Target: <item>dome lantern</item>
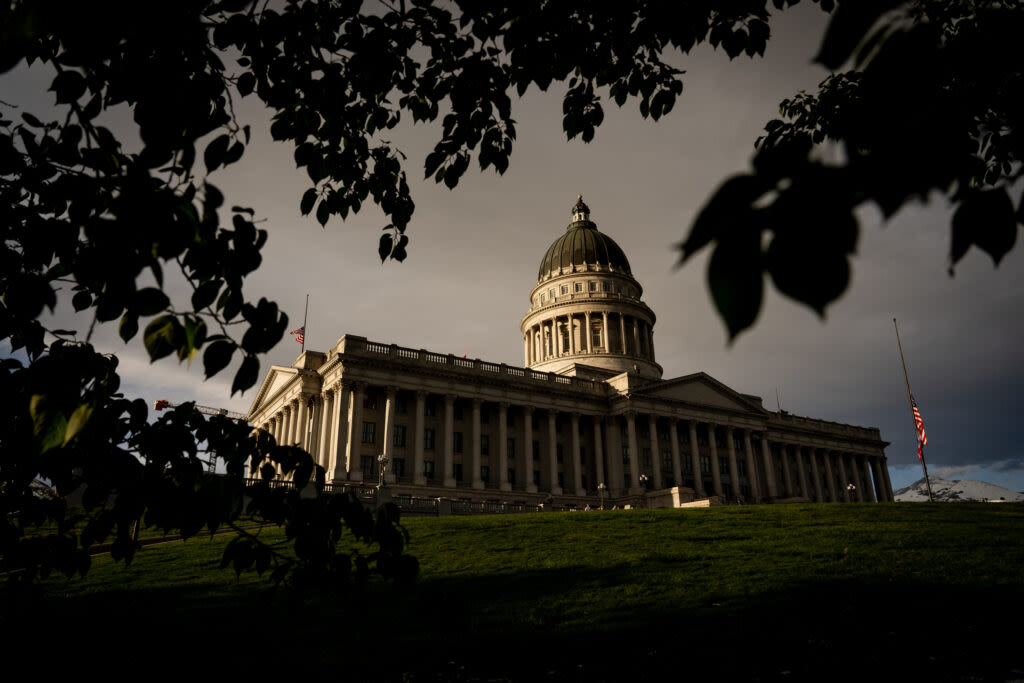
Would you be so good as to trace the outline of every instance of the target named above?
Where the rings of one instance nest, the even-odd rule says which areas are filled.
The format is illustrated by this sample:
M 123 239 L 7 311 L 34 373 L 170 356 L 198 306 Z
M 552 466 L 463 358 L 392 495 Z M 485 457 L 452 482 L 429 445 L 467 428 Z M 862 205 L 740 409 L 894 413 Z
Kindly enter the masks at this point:
M 590 209 L 583 201 L 582 194 L 578 194 L 578 200 L 572 209 L 573 222 L 588 222 L 589 220 Z

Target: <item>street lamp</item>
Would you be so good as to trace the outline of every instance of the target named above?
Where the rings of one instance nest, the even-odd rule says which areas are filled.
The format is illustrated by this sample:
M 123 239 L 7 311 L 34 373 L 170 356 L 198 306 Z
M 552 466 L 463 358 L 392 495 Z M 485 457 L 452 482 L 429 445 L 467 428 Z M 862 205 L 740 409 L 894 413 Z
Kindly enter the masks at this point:
M 648 475 L 645 473 L 640 473 L 639 479 L 642 489 L 642 493 L 643 507 L 647 509 L 647 486 L 649 479 Z
M 599 493 L 600 501 L 600 509 L 605 510 L 604 497 L 607 491 L 607 486 L 602 482 L 597 485 L 597 489 Z
M 379 464 L 379 468 L 378 489 L 379 489 L 385 486 L 385 473 L 391 459 L 384 453 L 379 453 L 377 460 Z

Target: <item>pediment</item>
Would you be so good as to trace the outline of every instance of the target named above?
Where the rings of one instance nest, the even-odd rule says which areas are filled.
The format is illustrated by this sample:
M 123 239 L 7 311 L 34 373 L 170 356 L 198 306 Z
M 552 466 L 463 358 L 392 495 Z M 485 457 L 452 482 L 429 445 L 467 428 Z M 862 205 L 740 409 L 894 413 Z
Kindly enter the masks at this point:
M 250 417 L 258 414 L 264 405 L 295 379 L 299 372 L 295 367 L 271 366 L 251 406 L 248 414 Z
M 741 412 L 764 414 L 764 409 L 751 399 L 737 392 L 705 373 L 701 372 L 678 378 L 662 381 L 645 386 L 634 392 L 634 395 L 648 398 L 675 401 L 700 406 L 704 406 Z

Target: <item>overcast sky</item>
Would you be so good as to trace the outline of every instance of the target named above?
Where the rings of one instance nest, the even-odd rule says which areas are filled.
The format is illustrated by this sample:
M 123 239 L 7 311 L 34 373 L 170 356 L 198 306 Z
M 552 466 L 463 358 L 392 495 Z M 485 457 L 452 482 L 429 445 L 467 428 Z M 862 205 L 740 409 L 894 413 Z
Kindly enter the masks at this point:
M 291 148 L 268 139 L 268 115 L 249 101 L 238 113 L 253 125 L 254 138 L 241 164 L 212 177 L 232 205 L 252 206 L 270 234 L 262 268 L 245 285 L 250 299 L 267 296 L 288 311 L 290 330 L 301 325 L 306 294 L 311 295 L 306 348 L 325 350 L 347 332 L 387 343 L 522 365 L 523 346 L 519 328 L 542 254 L 567 226 L 577 193 L 582 193 L 598 226 L 623 248 L 655 314 L 656 351 L 667 378 L 703 370 L 738 391 L 763 396 L 765 408 L 780 406 L 791 413 L 882 429 L 895 488 L 922 476 L 892 321 L 898 317 L 911 383 L 929 435 L 929 472 L 947 478 L 975 478 L 1024 491 L 1024 458 L 1020 447 L 1021 325 L 1023 248 L 1017 247 L 996 270 L 987 256 L 973 249 L 958 266 L 955 278 L 948 277 L 949 212 L 942 201 L 907 208 L 883 226 L 874 210 L 864 210 L 851 288 L 823 320 L 770 289 L 757 324 L 730 347 L 706 290 L 706 253 L 676 271 L 677 249 L 702 205 L 724 178 L 747 169 L 755 141 L 765 122 L 777 115 L 778 102 L 801 88 L 811 90 L 828 74 L 810 64 L 824 27 L 824 15 L 810 3 L 772 19 L 773 36 L 764 59 L 730 61 L 723 53 L 701 48 L 677 61 L 686 73 L 684 93 L 666 120 L 643 121 L 632 101 L 621 110 L 607 102 L 605 120 L 592 143 L 567 142 L 561 130 L 561 87 L 544 94 L 533 89 L 513 104 L 519 137 L 506 175 L 470 170 L 454 191 L 421 179 L 423 158 L 440 136 L 439 126 L 405 124 L 389 137 L 406 152 L 416 211 L 411 225 L 408 261 L 381 265 L 375 251 L 384 218 L 372 205 L 349 221 L 331 220 L 325 230 L 297 210 L 308 178 L 294 167 Z M 125 393 L 150 400 L 163 397 L 247 411 L 256 391 L 229 398 L 230 374 L 203 382 L 200 362 L 191 368 L 168 359 L 150 365 L 139 339 L 125 347 L 110 324 L 96 337 L 99 347 L 120 356 Z M 38 108 L 50 100 L 48 75 L 21 70 L 0 79 L 0 99 Z M 293 363 L 300 347 L 288 336 L 264 360 L 264 366 Z

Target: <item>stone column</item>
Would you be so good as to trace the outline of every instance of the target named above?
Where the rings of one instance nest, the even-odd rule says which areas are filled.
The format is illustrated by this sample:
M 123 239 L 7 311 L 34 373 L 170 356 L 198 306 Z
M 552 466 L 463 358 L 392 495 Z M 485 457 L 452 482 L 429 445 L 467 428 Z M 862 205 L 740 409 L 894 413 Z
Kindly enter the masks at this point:
M 593 354 L 591 323 L 591 312 L 588 310 L 585 314 L 585 346 L 587 354 Z
M 290 402 L 285 408 L 283 417 L 284 421 L 284 425 L 282 443 L 284 445 L 290 446 L 294 445 L 294 433 L 295 415 L 296 409 L 293 402 Z
M 322 394 L 322 417 L 320 423 L 320 432 L 318 448 L 318 462 L 329 476 L 331 465 L 331 443 L 334 425 L 334 405 L 336 398 L 334 390 L 328 389 Z
M 454 403 L 457 397 L 448 393 L 444 398 L 444 438 L 442 454 L 443 462 L 443 484 L 445 487 L 454 488 L 456 484 L 453 467 L 454 462 L 453 439 Z
M 798 470 L 798 476 L 801 488 L 801 494 L 803 497 L 810 498 L 810 496 L 806 474 L 806 468 L 803 459 L 802 448 L 797 444 L 794 448 L 794 454 L 797 460 Z
M 498 402 L 498 482 L 500 491 L 511 491 L 511 486 L 508 480 L 507 470 L 508 468 L 508 445 L 507 414 L 509 406 L 508 402 Z
M 653 485 L 656 491 L 664 488 L 661 467 L 660 452 L 660 448 L 657 431 L 657 417 L 653 414 L 649 414 L 649 425 L 650 441 L 652 453 Z
M 861 465 L 859 457 L 857 453 L 850 453 L 851 478 L 855 486 L 854 493 L 857 502 L 865 502 L 864 491 L 864 486 Z
M 721 483 L 720 467 L 718 458 L 716 432 L 716 427 L 713 423 L 707 422 L 707 429 L 709 437 L 713 486 L 715 496 L 724 497 L 724 495 Z
M 811 464 L 811 474 L 813 478 L 814 484 L 815 502 L 821 503 L 824 502 L 823 493 L 821 486 L 821 480 L 820 471 L 818 463 L 817 450 L 809 447 L 808 452 Z
M 842 453 L 837 453 L 837 459 L 839 471 L 840 483 L 840 487 L 842 491 L 842 495 L 844 502 L 851 503 L 850 493 L 848 487 L 850 482 L 845 465 L 845 455 Z
M 627 355 L 628 353 L 626 331 L 625 320 L 625 315 L 619 312 L 620 322 L 621 341 L 622 347 L 622 354 Z
M 760 502 L 762 498 L 761 490 L 750 434 L 749 429 L 744 429 L 743 434 L 745 458 L 747 465 L 747 477 L 751 490 L 751 496 L 755 502 Z
M 863 494 L 864 498 L 868 502 L 877 502 L 875 497 L 872 474 L 870 470 L 870 465 L 868 456 L 862 455 L 857 455 L 860 462 L 860 469 L 863 474 L 863 478 L 865 485 L 865 489 Z
M 785 489 L 785 493 L 786 497 L 794 497 L 794 488 L 789 458 L 789 450 L 787 444 L 780 444 L 780 453 L 783 472 L 783 481 Z
M 331 423 L 331 434 L 328 447 L 330 464 L 327 477 L 332 481 L 337 482 L 347 480 L 347 447 L 349 432 L 349 412 L 352 392 L 348 381 L 337 382 L 334 386 Z
M 530 352 L 530 345 L 532 337 L 532 333 L 528 329 L 524 336 L 524 365 L 528 367 L 531 363 Z
M 309 422 L 310 427 L 308 440 L 307 449 L 313 458 L 315 464 L 319 464 L 320 446 L 320 424 L 322 420 L 323 409 L 321 397 L 318 393 L 310 398 L 310 410 L 311 416 Z
M 773 499 L 778 497 L 777 483 L 772 464 L 770 448 L 767 437 L 762 435 L 761 440 L 762 454 L 762 458 L 764 465 L 764 473 L 768 489 L 768 496 Z
M 655 351 L 653 335 L 653 326 L 648 326 L 649 339 L 650 359 L 652 362 L 655 361 Z
M 526 492 L 535 493 L 539 490 L 534 482 L 533 475 L 534 468 L 533 463 L 533 438 L 532 419 L 534 408 L 528 405 L 523 405 L 524 414 L 523 421 L 523 438 L 524 442 L 523 449 L 524 457 L 522 457 L 524 474 L 524 483 Z
M 557 469 L 558 471 L 556 428 L 557 412 L 553 410 L 548 410 L 547 436 L 548 446 L 547 454 L 550 482 L 549 490 L 554 495 L 561 495 L 562 489 L 558 484 Z
M 296 418 L 294 435 L 294 442 L 296 446 L 305 450 L 307 449 L 306 439 L 308 434 L 308 414 L 307 397 L 304 395 L 300 395 L 296 403 Z
M 887 502 L 884 480 L 881 475 L 880 462 L 881 458 L 874 456 L 869 458 L 869 462 L 871 467 L 873 478 L 875 495 L 877 502 Z
M 833 452 L 826 449 L 823 453 L 823 457 L 828 488 L 830 495 L 830 500 L 834 503 L 839 502 L 839 498 L 836 486 L 836 482 L 834 472 L 832 465 L 833 456 Z
M 396 481 L 393 468 L 394 446 L 393 446 L 395 426 L 395 401 L 397 392 L 397 388 L 393 386 L 388 386 L 386 390 L 384 433 L 383 435 L 384 441 L 381 451 L 384 455 L 388 464 L 385 473 L 385 483 L 393 483 Z
M 602 341 L 605 353 L 610 353 L 611 351 L 608 321 L 608 315 L 607 311 L 602 311 Z
M 567 315 L 567 327 L 569 347 L 569 354 L 574 356 L 577 352 L 577 347 L 575 342 L 574 327 L 574 317 L 571 313 Z
M 696 422 L 692 419 L 688 421 L 689 431 L 692 466 L 694 473 L 694 487 L 698 496 L 703 497 L 707 497 L 703 482 L 703 473 L 701 467 L 698 444 L 696 426 Z
M 424 446 L 425 424 L 425 403 L 428 392 L 421 390 L 417 390 L 414 417 L 413 454 L 414 452 L 413 479 L 415 485 L 426 485 L 426 477 L 423 471 L 424 467 Z
M 629 451 L 629 461 L 631 482 L 630 485 L 630 493 L 640 493 L 642 490 L 640 486 L 639 475 L 639 458 L 638 445 L 635 424 L 635 412 L 629 411 L 623 415 L 626 420 L 627 430 L 627 443 Z
M 680 453 L 677 429 L 678 429 L 678 419 L 673 417 L 669 419 L 670 446 L 672 455 L 673 477 L 676 487 L 683 487 L 684 483 L 682 472 Z
M 881 467 L 887 493 L 887 498 L 888 502 L 894 502 L 894 492 L 892 486 L 887 464 L 887 458 L 883 455 L 881 458 Z
M 604 457 L 602 439 L 602 428 L 603 418 L 600 416 L 594 416 L 594 442 L 595 480 L 595 490 L 598 483 L 605 483 L 605 471 L 603 457 Z
M 554 354 L 553 353 L 554 358 L 560 358 L 562 354 L 558 316 L 553 317 L 551 322 L 552 332 L 552 343 Z
M 728 464 L 730 475 L 730 480 L 733 498 L 738 498 L 741 494 L 739 479 L 738 466 L 735 449 L 735 433 L 732 427 L 726 426 Z
M 478 398 L 472 398 L 472 420 L 471 424 L 472 436 L 471 459 L 472 457 L 472 472 L 471 476 L 472 488 L 477 489 L 484 489 L 484 483 L 480 475 L 481 462 L 481 409 L 482 401 Z
M 350 420 L 347 438 L 346 455 L 346 466 L 349 481 L 361 481 L 363 477 L 361 469 L 361 446 L 363 405 L 366 386 L 365 382 L 354 382 L 353 386 L 351 403 Z
M 643 354 L 640 347 L 639 324 L 638 319 L 634 317 L 632 329 L 634 341 L 634 349 L 635 355 L 639 356 Z
M 570 414 L 570 421 L 571 437 L 570 441 L 572 454 L 570 458 L 572 473 L 572 484 L 573 490 L 576 495 L 585 495 L 582 485 L 581 473 L 580 452 L 579 423 L 580 414 L 576 412 Z

